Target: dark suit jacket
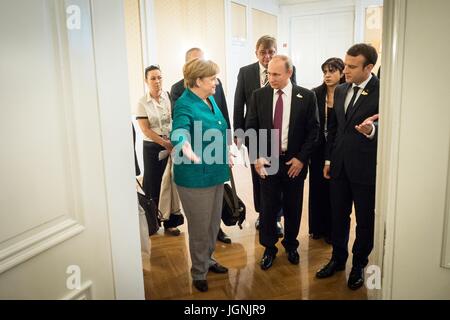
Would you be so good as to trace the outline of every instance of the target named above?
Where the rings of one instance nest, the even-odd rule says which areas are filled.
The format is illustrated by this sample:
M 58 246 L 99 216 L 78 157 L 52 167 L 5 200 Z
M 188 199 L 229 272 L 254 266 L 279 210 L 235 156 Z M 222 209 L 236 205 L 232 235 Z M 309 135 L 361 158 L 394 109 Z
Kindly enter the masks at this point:
M 316 94 L 318 108 L 320 127 L 319 135 L 316 146 L 317 150 L 319 150 L 325 146 L 326 142 L 326 138 L 324 133 L 325 127 L 325 116 L 326 118 L 325 111 L 326 103 L 327 89 L 326 85 L 322 85 L 318 87 L 317 87 L 311 90 Z M 323 154 L 323 149 L 322 152 Z
M 243 67 L 241 67 L 238 76 L 238 80 L 235 93 L 234 102 L 234 113 L 233 120 L 234 130 L 241 129 L 245 129 L 245 124 L 248 111 L 250 104 L 253 91 L 261 88 L 260 83 L 260 71 L 259 62 L 257 62 Z M 291 79 L 292 84 L 295 85 L 296 83 L 296 70 L 294 66 L 293 71 Z M 247 111 L 246 113 L 245 107 L 247 107 Z
M 319 124 L 317 104 L 315 95 L 312 91 L 293 84 L 292 92 L 291 109 L 289 127 L 288 145 L 286 153 L 288 158 L 294 157 L 300 160 L 305 166 L 299 175 L 305 180 L 307 173 L 307 164 L 315 146 L 319 131 Z M 273 97 L 274 91 L 269 85 L 253 92 L 250 106 L 246 122 L 246 129 L 254 129 L 257 131 L 260 129 L 273 129 Z M 271 155 L 271 138 L 269 133 L 267 144 L 268 155 Z M 258 158 L 259 156 L 259 137 L 258 135 Z
M 326 150 L 326 159 L 331 161 L 330 173 L 332 178 L 337 178 L 345 168 L 348 177 L 350 182 L 368 185 L 374 185 L 376 176 L 377 138 L 378 128 L 376 132 L 374 139 L 369 139 L 355 129 L 355 126 L 361 123 L 369 117 L 378 114 L 379 104 L 379 80 L 374 74 L 364 90 L 366 94 L 361 94 L 356 102 L 355 107 L 346 118 L 344 105 L 348 90 L 351 90 L 351 84 L 342 84 L 336 88 L 334 99 L 334 111 L 329 119 L 328 131 L 328 138 Z
M 224 92 L 220 79 L 218 79 L 218 83 L 216 87 L 216 92 L 214 95 L 214 99 L 217 105 L 225 119 L 227 123 L 229 129 L 231 128 L 230 123 L 228 110 Z M 172 106 L 175 106 L 176 101 L 183 93 L 185 89 L 184 84 L 184 80 L 182 79 L 171 87 L 170 95 L 171 97 Z

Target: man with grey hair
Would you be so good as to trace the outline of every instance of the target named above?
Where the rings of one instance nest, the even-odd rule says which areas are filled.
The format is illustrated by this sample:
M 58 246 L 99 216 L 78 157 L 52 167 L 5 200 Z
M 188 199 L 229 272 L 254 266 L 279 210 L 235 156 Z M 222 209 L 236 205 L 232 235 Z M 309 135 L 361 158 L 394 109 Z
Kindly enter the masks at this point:
M 216 90 L 214 95 L 214 99 L 217 105 L 225 119 L 226 120 L 228 129 L 231 129 L 228 110 L 224 92 L 220 79 L 217 79 L 218 82 L 216 86 Z M 172 103 L 172 107 L 174 107 L 176 101 L 183 93 L 185 89 L 184 84 L 184 79 L 182 79 L 171 87 L 170 96 Z M 197 58 L 204 59 L 204 55 L 203 51 L 199 48 L 194 47 L 190 49 L 186 52 L 185 59 L 186 63 L 187 62 Z M 231 239 L 220 227 L 217 239 L 222 242 L 229 244 L 231 243 Z
M 317 103 L 315 95 L 312 91 L 293 84 L 290 79 L 293 72 L 292 63 L 288 56 L 279 55 L 273 57 L 268 66 L 268 81 L 270 85 L 257 90 L 253 92 L 246 122 L 246 129 L 263 130 L 267 130 L 267 141 L 262 141 L 258 133 L 256 144 L 257 155 L 250 154 L 251 160 L 255 165 L 255 169 L 259 177 L 261 192 L 261 204 L 259 238 L 261 244 L 266 248 L 260 264 L 262 270 L 266 270 L 271 267 L 278 251 L 276 244 L 278 240 L 277 231 L 277 213 L 283 208 L 285 227 L 284 237 L 282 243 L 286 251 L 288 261 L 293 264 L 298 264 L 300 259 L 297 249 L 300 244 L 297 239 L 300 227 L 304 181 L 307 175 L 307 164 L 317 141 L 320 128 Z M 267 167 L 277 163 L 279 168 L 270 168 L 274 174 L 268 174 Z M 261 144 L 265 144 L 266 148 L 260 148 Z M 275 135 L 271 134 L 273 128 Z M 264 149 L 268 152 L 263 154 Z

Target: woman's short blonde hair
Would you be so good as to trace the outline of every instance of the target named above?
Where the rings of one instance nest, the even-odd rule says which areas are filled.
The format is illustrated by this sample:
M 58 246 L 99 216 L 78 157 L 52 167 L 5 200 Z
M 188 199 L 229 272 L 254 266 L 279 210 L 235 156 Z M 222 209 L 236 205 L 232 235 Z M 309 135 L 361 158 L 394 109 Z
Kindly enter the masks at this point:
M 184 82 L 185 87 L 192 88 L 196 87 L 196 80 L 200 78 L 210 77 L 215 75 L 219 73 L 219 68 L 217 64 L 210 60 L 205 60 L 197 58 L 190 61 L 185 64 L 183 68 Z

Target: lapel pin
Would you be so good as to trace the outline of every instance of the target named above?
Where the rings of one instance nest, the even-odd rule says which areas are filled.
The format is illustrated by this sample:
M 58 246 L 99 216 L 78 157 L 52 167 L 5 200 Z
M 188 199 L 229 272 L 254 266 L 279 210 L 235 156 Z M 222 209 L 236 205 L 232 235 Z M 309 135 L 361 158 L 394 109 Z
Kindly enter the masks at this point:
M 297 97 L 301 99 L 304 97 L 300 94 L 297 94 Z
M 361 95 L 366 96 L 368 95 L 368 92 L 365 90 L 363 90 L 361 94 Z

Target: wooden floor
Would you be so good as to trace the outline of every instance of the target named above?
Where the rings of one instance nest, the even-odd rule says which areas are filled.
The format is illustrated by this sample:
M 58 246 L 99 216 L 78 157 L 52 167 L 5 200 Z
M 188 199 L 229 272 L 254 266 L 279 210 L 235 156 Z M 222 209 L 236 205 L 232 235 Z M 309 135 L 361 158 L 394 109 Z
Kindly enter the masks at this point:
M 181 227 L 182 233 L 178 238 L 164 234 L 162 229 L 150 238 L 151 255 L 143 254 L 144 281 L 146 299 L 220 299 L 224 300 L 269 299 L 280 299 L 284 300 L 299 299 L 371 299 L 370 293 L 364 286 L 355 292 L 347 288 L 346 282 L 351 266 L 351 255 L 348 261 L 346 272 L 341 272 L 328 279 L 315 279 L 315 273 L 330 257 L 331 247 L 322 240 L 313 240 L 308 237 L 307 200 L 308 188 L 305 182 L 305 195 L 300 234 L 298 238 L 300 242 L 300 265 L 293 265 L 289 263 L 280 240 L 277 244 L 279 251 L 273 267 L 266 271 L 262 271 L 259 265 L 264 249 L 259 243 L 257 232 L 254 225 L 257 216 L 253 209 L 251 176 L 249 169 L 242 166 L 236 166 L 233 170 L 237 185 L 238 194 L 247 205 L 247 219 L 241 231 L 237 226 L 229 227 L 222 226 L 224 231 L 232 238 L 232 244 L 225 244 L 217 242 L 215 258 L 219 262 L 230 269 L 228 275 L 208 273 L 209 291 L 205 293 L 199 292 L 193 287 L 190 275 L 190 262 L 186 224 Z M 351 245 L 353 241 L 354 228 L 352 215 L 352 232 L 350 241 Z

